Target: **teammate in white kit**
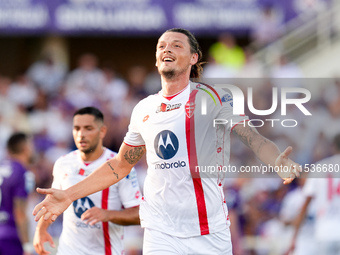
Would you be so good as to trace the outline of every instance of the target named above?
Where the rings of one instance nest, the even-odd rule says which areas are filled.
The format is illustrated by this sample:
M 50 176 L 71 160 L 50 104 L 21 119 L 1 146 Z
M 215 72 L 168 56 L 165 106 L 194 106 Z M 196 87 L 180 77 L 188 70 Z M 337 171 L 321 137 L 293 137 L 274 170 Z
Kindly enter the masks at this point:
M 232 247 L 230 237 L 228 212 L 223 195 L 221 176 L 210 176 L 197 170 L 197 166 L 221 166 L 229 164 L 229 134 L 232 130 L 245 144 L 249 146 L 265 164 L 291 166 L 289 175 L 284 177 L 284 183 L 290 183 L 297 174 L 298 165 L 287 157 L 293 148 L 289 147 L 282 154 L 275 144 L 262 136 L 255 129 L 245 125 L 235 125 L 246 120 L 245 116 L 232 116 L 232 96 L 223 91 L 213 91 L 224 99 L 219 108 L 208 105 L 209 113 L 201 117 L 198 103 L 205 92 L 199 88 L 204 84 L 190 84 L 190 78 L 199 78 L 202 70 L 201 53 L 197 40 L 189 31 L 182 29 L 172 29 L 167 31 L 159 38 L 156 54 L 156 65 L 161 76 L 162 90 L 156 95 L 150 96 L 138 103 L 133 112 L 128 132 L 117 156 L 104 164 L 83 181 L 64 191 L 53 189 L 37 189 L 41 194 L 48 194 L 46 199 L 35 207 L 33 212 L 37 220 L 41 217 L 54 220 L 75 200 L 105 188 L 121 180 L 147 151 L 148 170 L 144 187 L 144 196 L 141 203 L 140 213 L 141 225 L 145 228 L 143 254 L 231 254 Z M 212 123 L 215 118 L 229 119 L 229 124 L 213 127 Z M 236 124 L 230 126 L 231 121 Z
M 103 190 L 90 195 L 83 196 L 72 203 L 63 214 L 63 226 L 62 233 L 59 239 L 58 255 L 113 255 L 111 254 L 120 255 L 124 254 L 123 240 L 124 234 L 123 225 L 134 225 L 139 224 L 139 216 L 138 214 L 141 195 L 134 168 L 128 176 L 124 178 L 118 183 L 111 186 Z M 59 158 L 54 165 L 52 187 L 64 190 L 86 178 L 90 174 L 98 167 L 115 156 L 117 154 L 103 146 L 103 139 L 106 133 L 106 128 L 104 124 L 103 114 L 97 109 L 93 107 L 86 107 L 78 110 L 74 115 L 73 120 L 73 137 L 78 150 L 73 151 Z M 49 242 L 53 248 L 54 245 L 52 238 L 47 231 L 47 229 L 51 222 L 41 219 L 38 224 L 34 238 L 34 246 L 38 254 L 49 254 L 44 247 L 44 242 Z
M 314 238 L 316 242 L 317 250 L 317 254 L 328 255 L 340 255 L 340 180 L 339 176 L 340 160 L 340 133 L 334 139 L 334 146 L 335 152 L 333 156 L 324 159 L 314 164 L 316 166 L 328 170 L 321 173 L 311 173 L 304 186 L 303 191 L 306 197 L 304 204 L 297 219 L 293 241 L 290 247 L 290 251 L 293 251 L 295 247 L 296 238 L 299 232 L 300 227 L 306 215 L 307 210 L 313 198 L 315 203 L 316 213 Z

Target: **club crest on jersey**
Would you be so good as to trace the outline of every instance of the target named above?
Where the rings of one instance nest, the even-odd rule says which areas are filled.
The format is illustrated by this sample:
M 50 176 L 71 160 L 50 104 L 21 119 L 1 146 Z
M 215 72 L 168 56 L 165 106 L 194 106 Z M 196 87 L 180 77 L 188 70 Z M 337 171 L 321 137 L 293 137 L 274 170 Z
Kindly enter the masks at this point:
M 162 112 L 166 112 L 174 110 L 179 109 L 181 105 L 181 103 L 175 104 L 169 104 L 161 103 L 161 105 L 157 107 L 156 113 Z
M 195 102 L 193 102 L 189 100 L 186 104 L 185 107 L 185 111 L 188 118 L 191 118 L 193 115 L 195 108 L 196 105 Z

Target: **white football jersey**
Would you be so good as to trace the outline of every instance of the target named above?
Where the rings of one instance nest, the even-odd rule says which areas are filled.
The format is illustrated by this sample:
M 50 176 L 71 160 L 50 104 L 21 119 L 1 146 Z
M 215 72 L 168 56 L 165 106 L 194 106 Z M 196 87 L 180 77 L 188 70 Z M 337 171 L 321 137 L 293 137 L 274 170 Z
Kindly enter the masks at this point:
M 144 196 L 141 203 L 140 212 L 141 223 L 142 227 L 153 229 L 175 236 L 184 237 L 203 235 L 224 230 L 229 226 L 229 216 L 224 198 L 222 184 L 223 174 L 211 174 L 199 172 L 197 166 L 208 166 L 215 167 L 229 164 L 230 144 L 230 131 L 235 124 L 246 119 L 246 116 L 233 116 L 232 111 L 232 98 L 230 94 L 222 90 L 216 91 L 207 85 L 191 84 L 197 87 L 191 91 L 189 84 L 183 91 L 174 96 L 166 98 L 160 93 L 148 97 L 137 104 L 132 114 L 129 130 L 123 141 L 128 145 L 133 146 L 146 145 L 148 169 L 144 185 Z M 205 96 L 207 104 L 207 115 L 201 115 L 202 108 L 201 101 Z M 213 126 L 214 119 L 224 119 L 229 121 L 226 125 Z M 207 90 L 214 96 L 215 101 L 208 95 Z
M 102 191 L 97 192 L 86 197 L 74 201 L 63 214 L 63 226 L 62 233 L 59 240 L 58 255 L 72 255 L 76 254 L 83 255 L 103 255 L 114 254 L 119 255 L 124 254 L 123 242 L 124 232 L 123 226 L 108 222 L 100 222 L 91 226 L 80 219 L 82 213 L 93 206 L 109 210 L 119 210 L 140 205 L 141 196 L 135 170 L 133 168 L 129 175 L 117 183 Z M 100 158 L 88 164 L 83 162 L 80 156 L 80 152 L 76 150 L 61 157 L 56 161 L 53 171 L 53 180 L 52 187 L 64 190 L 86 178 L 92 172 L 106 161 L 114 157 L 115 153 L 108 149 L 106 149 Z
M 327 166 L 328 177 L 323 178 L 319 177 L 315 176 L 307 179 L 303 189 L 305 195 L 313 197 L 316 209 L 315 235 L 316 241 L 340 241 L 340 180 L 339 175 L 340 155 L 338 154 L 315 163 L 321 170 L 323 166 Z

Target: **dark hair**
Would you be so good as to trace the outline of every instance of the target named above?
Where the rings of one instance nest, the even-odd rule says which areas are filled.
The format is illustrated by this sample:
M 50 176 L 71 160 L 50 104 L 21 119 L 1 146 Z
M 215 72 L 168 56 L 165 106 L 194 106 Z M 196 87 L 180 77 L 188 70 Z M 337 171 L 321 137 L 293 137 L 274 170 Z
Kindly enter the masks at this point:
M 25 133 L 19 132 L 18 132 L 11 135 L 7 142 L 7 148 L 9 153 L 12 154 L 19 154 L 23 152 L 24 146 L 28 139 L 28 137 Z
M 189 31 L 185 29 L 179 28 L 173 28 L 166 31 L 164 32 L 174 32 L 181 33 L 187 36 L 191 49 L 191 53 L 197 53 L 198 55 L 198 60 L 196 64 L 192 66 L 190 74 L 190 78 L 195 78 L 199 79 L 200 78 L 203 71 L 203 67 L 201 66 L 205 63 L 202 60 L 202 53 L 198 42 L 194 35 Z
M 340 152 L 340 133 L 336 135 L 333 142 L 336 150 Z
M 104 116 L 102 112 L 98 109 L 94 107 L 85 107 L 78 110 L 74 113 L 73 117 L 77 115 L 83 115 L 87 114 L 92 115 L 94 116 L 96 121 L 99 121 L 104 122 Z

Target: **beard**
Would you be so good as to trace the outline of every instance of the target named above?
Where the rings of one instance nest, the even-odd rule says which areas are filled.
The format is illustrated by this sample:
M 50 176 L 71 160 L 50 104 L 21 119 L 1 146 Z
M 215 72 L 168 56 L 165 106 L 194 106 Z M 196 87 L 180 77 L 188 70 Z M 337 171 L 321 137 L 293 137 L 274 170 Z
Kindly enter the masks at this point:
M 165 77 L 167 80 L 171 80 L 171 79 L 175 78 L 176 74 L 174 69 L 170 69 L 172 70 L 161 71 L 161 75 Z
M 96 145 L 93 145 L 86 149 L 85 148 L 83 149 L 79 149 L 82 153 L 87 154 L 93 153 L 95 150 L 98 144 L 94 144 Z
M 162 75 L 165 79 L 169 80 L 172 80 L 179 76 L 187 71 L 187 70 L 188 69 L 184 68 L 180 70 L 175 71 L 177 70 L 173 69 L 164 70 L 160 71 L 161 77 Z

